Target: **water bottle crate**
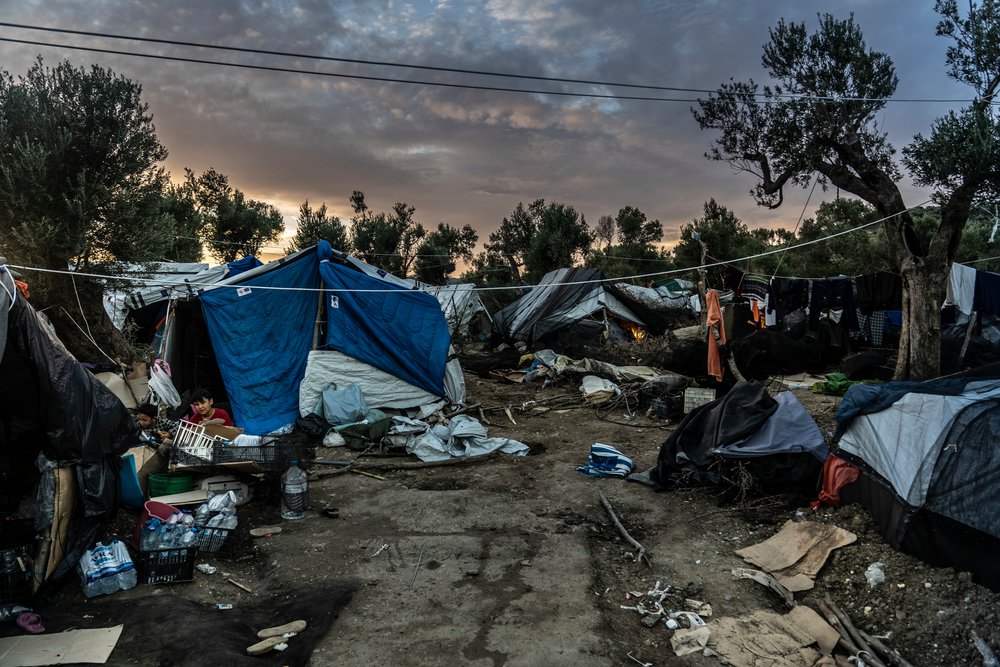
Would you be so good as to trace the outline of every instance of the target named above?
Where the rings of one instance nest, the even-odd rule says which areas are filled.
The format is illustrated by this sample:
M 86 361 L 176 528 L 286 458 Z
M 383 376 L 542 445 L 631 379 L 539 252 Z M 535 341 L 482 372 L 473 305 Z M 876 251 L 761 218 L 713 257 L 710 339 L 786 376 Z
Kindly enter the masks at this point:
M 176 547 L 165 549 L 138 552 L 138 557 L 135 561 L 139 576 L 139 583 L 154 584 L 179 583 L 192 582 L 195 562 L 199 549 L 196 545 L 190 547 Z

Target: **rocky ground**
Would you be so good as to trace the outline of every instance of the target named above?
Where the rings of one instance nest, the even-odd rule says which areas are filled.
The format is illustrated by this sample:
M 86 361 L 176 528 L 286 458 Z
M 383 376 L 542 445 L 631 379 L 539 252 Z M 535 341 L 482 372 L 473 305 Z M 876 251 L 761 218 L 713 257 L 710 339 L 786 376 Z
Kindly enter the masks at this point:
M 753 581 L 735 579 L 730 571 L 746 564 L 733 552 L 771 536 L 807 499 L 747 498 L 742 505 L 720 505 L 715 490 L 699 489 L 661 493 L 623 480 L 590 478 L 577 472 L 593 442 L 610 443 L 635 459 L 639 469 L 651 467 L 673 424 L 640 416 L 628 420 L 621 404 L 608 414 L 559 397 L 576 392 L 574 382 L 546 386 L 506 383 L 467 374 L 469 402 L 489 408 L 509 407 L 514 424 L 502 409 L 486 410 L 491 435 L 508 436 L 531 445 L 532 454 L 522 458 L 505 456 L 470 465 L 377 473 L 383 480 L 349 473 L 314 482 L 310 488 L 312 508 L 304 520 L 282 523 L 272 502 L 253 501 L 239 511 L 244 526 L 283 524 L 281 534 L 252 541 L 245 560 L 234 562 L 202 557 L 222 570 L 212 575 L 196 574 L 194 583 L 174 586 L 140 586 L 99 603 L 122 604 L 148 596 L 178 596 L 212 606 L 222 602 L 237 606 L 292 588 L 352 579 L 361 585 L 312 655 L 312 665 L 637 665 L 719 665 L 719 660 L 697 654 L 677 658 L 670 646 L 671 631 L 662 624 L 645 628 L 638 613 L 620 608 L 635 604 L 629 592 L 650 590 L 657 581 L 711 604 L 714 617 L 739 616 L 761 609 L 784 611 L 776 595 Z M 932 568 L 885 545 L 864 509 L 848 507 L 809 513 L 808 519 L 835 524 L 858 535 L 856 543 L 834 551 L 809 595 L 829 594 L 859 627 L 882 638 L 916 666 L 983 664 L 969 636 L 973 630 L 1000 650 L 999 596 L 973 583 L 966 574 Z M 602 490 L 632 536 L 647 548 L 652 566 L 639 564 L 598 501 Z M 837 399 L 796 391 L 826 434 L 832 431 Z M 162 657 L 115 651 L 113 664 L 167 664 Z M 874 562 L 882 562 L 886 581 L 871 588 L 863 573 Z M 523 415 L 523 403 L 547 399 L 554 409 Z M 82 598 L 74 582 L 59 594 L 65 602 Z M 250 594 L 224 581 L 223 572 L 254 590 Z M 354 454 L 341 449 L 322 453 L 327 458 L 349 458 Z M 338 507 L 340 518 L 327 518 L 320 509 Z M 124 517 L 118 525 L 124 533 L 133 517 Z

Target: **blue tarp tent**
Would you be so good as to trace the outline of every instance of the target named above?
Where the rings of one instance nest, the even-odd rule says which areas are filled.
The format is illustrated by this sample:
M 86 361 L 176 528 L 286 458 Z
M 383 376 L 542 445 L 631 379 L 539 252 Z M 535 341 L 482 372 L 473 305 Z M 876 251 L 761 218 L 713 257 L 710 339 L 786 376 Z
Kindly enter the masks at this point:
M 263 434 L 295 421 L 299 416 L 299 385 L 304 375 L 308 354 L 311 348 L 317 305 L 316 291 L 320 286 L 316 248 L 311 248 L 278 261 L 246 272 L 233 283 L 226 282 L 201 294 L 201 303 L 218 365 L 226 387 L 235 423 L 249 433 Z M 262 287 L 307 288 L 301 291 L 258 289 Z
M 395 286 L 338 263 L 323 260 L 319 265 L 324 286 L 331 292 L 327 297 L 327 346 L 340 351 L 439 396 L 445 396 L 444 377 L 450 343 L 450 335 L 439 301 L 425 292 Z M 346 290 L 379 290 L 370 292 L 359 292 Z

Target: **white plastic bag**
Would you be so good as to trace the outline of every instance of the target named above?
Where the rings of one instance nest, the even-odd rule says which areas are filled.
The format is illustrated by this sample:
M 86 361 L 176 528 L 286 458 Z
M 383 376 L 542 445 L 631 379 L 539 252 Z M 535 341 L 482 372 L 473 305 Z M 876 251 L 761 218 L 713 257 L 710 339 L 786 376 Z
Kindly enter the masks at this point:
M 169 364 L 165 361 L 161 359 L 156 359 L 151 367 L 151 377 L 149 383 L 149 387 L 157 402 L 165 402 L 173 408 L 178 407 L 181 403 L 181 399 L 170 378 L 170 371 Z

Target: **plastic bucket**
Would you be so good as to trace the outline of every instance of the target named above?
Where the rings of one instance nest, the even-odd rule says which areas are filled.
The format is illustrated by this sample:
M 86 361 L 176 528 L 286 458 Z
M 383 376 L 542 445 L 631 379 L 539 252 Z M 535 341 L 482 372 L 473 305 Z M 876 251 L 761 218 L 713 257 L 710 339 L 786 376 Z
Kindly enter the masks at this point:
M 151 474 L 149 477 L 149 483 L 150 495 L 154 497 L 179 493 L 183 493 L 192 490 L 193 481 L 190 475 Z

